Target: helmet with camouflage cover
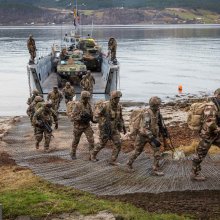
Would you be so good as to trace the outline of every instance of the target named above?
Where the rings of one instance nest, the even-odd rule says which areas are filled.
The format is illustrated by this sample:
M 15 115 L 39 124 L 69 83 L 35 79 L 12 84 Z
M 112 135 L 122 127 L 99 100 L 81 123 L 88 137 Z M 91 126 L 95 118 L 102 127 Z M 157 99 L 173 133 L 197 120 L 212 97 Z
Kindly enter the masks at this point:
M 149 101 L 150 108 L 151 107 L 156 106 L 160 106 L 161 104 L 161 99 L 159 97 L 155 96 L 153 97 L 151 97 Z
M 81 97 L 82 99 L 85 98 L 90 98 L 91 97 L 90 92 L 86 91 L 82 91 L 81 93 Z
M 111 99 L 120 98 L 122 97 L 122 93 L 119 91 L 112 91 L 110 95 L 110 97 Z
M 66 86 L 71 86 L 70 82 L 66 82 Z
M 36 89 L 33 89 L 32 92 L 33 95 L 38 95 L 39 93 L 40 92 Z
M 52 103 L 50 101 L 46 101 L 43 105 L 44 108 L 51 108 L 52 107 Z
M 44 100 L 41 96 L 36 96 L 34 100 L 36 102 L 40 102 Z
M 215 90 L 214 95 L 216 96 L 220 95 L 220 88 L 219 88 Z

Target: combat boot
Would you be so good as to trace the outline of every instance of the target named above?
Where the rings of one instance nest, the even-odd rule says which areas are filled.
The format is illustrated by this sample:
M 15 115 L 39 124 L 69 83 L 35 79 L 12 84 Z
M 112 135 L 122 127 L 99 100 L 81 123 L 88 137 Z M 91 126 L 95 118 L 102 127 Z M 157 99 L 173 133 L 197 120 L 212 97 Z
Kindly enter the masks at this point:
M 117 166 L 121 164 L 115 161 L 117 160 L 110 159 L 108 162 L 109 165 L 116 166 Z
M 38 151 L 39 147 L 39 142 L 36 142 L 35 145 L 35 146 Z
M 199 173 L 196 173 L 192 172 L 191 175 L 191 180 L 196 181 L 205 181 L 206 179 L 207 178 L 203 176 Z
M 90 155 L 91 161 L 96 162 L 100 160 L 96 158 L 96 156 L 98 153 L 98 151 L 91 151 Z
M 159 166 L 155 166 L 155 164 L 152 168 L 153 170 L 152 171 L 152 175 L 157 176 L 162 176 L 165 174 L 161 171 L 159 171 Z

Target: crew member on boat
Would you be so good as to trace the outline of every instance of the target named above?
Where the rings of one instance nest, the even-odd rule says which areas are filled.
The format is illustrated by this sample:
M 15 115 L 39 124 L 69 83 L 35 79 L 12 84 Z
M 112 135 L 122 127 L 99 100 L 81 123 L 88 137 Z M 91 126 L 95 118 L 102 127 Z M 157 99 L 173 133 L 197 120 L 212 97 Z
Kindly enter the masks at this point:
M 65 48 L 61 50 L 63 51 L 60 53 L 60 60 L 68 60 L 68 53 Z
M 66 105 L 69 101 L 73 101 L 72 100 L 75 95 L 75 91 L 73 86 L 71 86 L 70 82 L 66 82 L 66 84 L 62 91 L 63 95 L 65 99 L 65 101 Z
M 47 97 L 47 101 L 51 101 L 52 105 L 52 109 L 57 113 L 59 108 L 60 103 L 63 98 L 62 93 L 59 91 L 57 86 L 55 86 L 54 88 L 53 86 L 53 91 L 49 92 Z
M 27 42 L 27 47 L 29 51 L 30 55 L 30 59 L 29 64 L 33 64 L 34 62 L 34 60 L 36 56 L 36 48 L 35 41 L 32 35 L 29 35 L 29 38 Z
M 111 57 L 111 61 L 115 61 L 116 59 L 116 53 L 117 47 L 117 43 L 115 38 L 111 37 L 108 42 L 108 49 L 110 53 Z

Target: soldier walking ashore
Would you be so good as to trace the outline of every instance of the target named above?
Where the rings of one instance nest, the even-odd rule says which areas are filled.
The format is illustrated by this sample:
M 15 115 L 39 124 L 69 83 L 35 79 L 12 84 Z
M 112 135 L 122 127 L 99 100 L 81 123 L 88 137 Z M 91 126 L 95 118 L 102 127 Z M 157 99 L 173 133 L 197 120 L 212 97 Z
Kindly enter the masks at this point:
M 144 148 L 145 144 L 149 143 L 153 149 L 154 151 L 154 160 L 152 168 L 153 170 L 152 174 L 159 176 L 161 176 L 165 174 L 159 170 L 160 166 L 159 162 L 161 158 L 161 154 L 160 149 L 161 144 L 159 139 L 159 135 L 161 132 L 161 128 L 159 127 L 163 124 L 161 120 L 162 120 L 162 116 L 160 114 L 159 108 L 161 104 L 161 99 L 155 96 L 155 97 L 150 98 L 149 102 L 150 108 L 148 108 L 142 113 L 138 132 L 135 141 L 135 150 L 134 152 L 129 159 L 127 163 L 127 165 L 129 169 L 133 169 L 132 165 L 135 160 L 142 152 Z
M 36 111 L 33 117 L 33 123 L 35 130 L 35 132 L 34 130 L 36 142 L 35 145 L 36 149 L 39 149 L 39 145 L 43 138 L 43 134 L 45 139 L 44 145 L 44 148 L 45 152 L 49 152 L 49 146 L 52 134 L 52 128 L 51 128 L 53 121 L 55 124 L 55 129 L 59 128 L 58 127 L 58 123 L 57 116 L 53 109 L 52 108 L 52 104 L 48 102 L 47 102 L 43 104 L 43 106 Z
M 91 154 L 92 151 L 94 147 L 94 137 L 93 135 L 94 133 L 90 124 L 91 120 L 92 122 L 93 114 L 92 109 L 90 103 L 89 104 L 90 98 L 90 93 L 87 91 L 82 91 L 81 94 L 81 100 L 75 103 L 72 114 L 72 119 L 74 123 L 73 136 L 71 155 L 72 160 L 76 159 L 76 150 L 80 140 L 82 134 L 84 133 L 89 143 L 89 153 Z
M 119 102 L 122 95 L 123 94 L 119 91 L 113 91 L 111 94 L 110 100 L 105 103 L 101 109 L 97 108 L 94 113 L 94 121 L 97 121 L 99 125 L 100 135 L 99 140 L 100 138 L 100 145 L 96 146 L 92 154 L 92 161 L 97 161 L 96 155 L 97 155 L 100 150 L 104 148 L 108 140 L 112 140 L 114 144 L 114 148 L 112 154 L 112 155 L 109 161 L 109 164 L 113 165 L 117 165 L 116 161 L 120 152 L 121 148 L 121 142 L 120 131 L 121 133 L 124 129 L 124 133 L 126 132 L 125 130 L 124 121 L 122 115 L 122 108 Z
M 211 103 L 205 107 L 203 114 L 202 125 L 200 132 L 200 139 L 201 139 L 197 147 L 195 157 L 193 158 L 191 179 L 197 181 L 203 181 L 207 179 L 205 177 L 201 175 L 200 170 L 201 172 L 201 162 L 203 161 L 207 154 L 212 144 L 216 145 L 216 146 L 220 147 L 220 88 L 219 88 L 214 92 L 214 96 Z
M 69 101 L 73 101 L 72 100 L 75 95 L 75 91 L 73 86 L 71 86 L 70 82 L 66 82 L 66 84 L 62 91 L 63 95 L 65 99 L 65 101 L 66 105 Z

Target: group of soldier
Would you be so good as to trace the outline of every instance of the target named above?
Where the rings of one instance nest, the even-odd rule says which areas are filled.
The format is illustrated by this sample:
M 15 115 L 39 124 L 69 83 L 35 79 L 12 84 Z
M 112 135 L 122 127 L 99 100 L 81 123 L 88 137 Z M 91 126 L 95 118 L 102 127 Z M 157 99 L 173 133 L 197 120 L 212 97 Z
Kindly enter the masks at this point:
M 122 143 L 120 134 L 121 132 L 126 133 L 122 112 L 122 107 L 120 104 L 120 99 L 123 94 L 119 91 L 113 91 L 110 95 L 110 100 L 104 102 L 97 108 L 93 109 L 90 102 L 91 96 L 90 89 L 89 91 L 83 90 L 79 101 L 76 101 L 73 109 L 71 113 L 71 118 L 73 122 L 73 138 L 70 156 L 75 161 L 77 148 L 82 134 L 84 133 L 89 144 L 89 160 L 94 162 L 98 161 L 97 154 L 105 147 L 108 140 L 112 141 L 114 145 L 111 157 L 108 161 L 110 165 L 118 165 L 117 159 L 120 152 Z M 161 176 L 165 174 L 161 171 L 160 163 L 162 151 L 160 137 L 166 138 L 167 136 L 166 132 L 164 133 L 163 119 L 160 112 L 161 99 L 155 96 L 149 99 L 149 107 L 144 110 L 141 116 L 140 124 L 135 139 L 135 149 L 128 160 L 126 165 L 129 170 L 133 170 L 133 163 L 137 157 L 141 154 L 146 144 L 149 143 L 153 150 L 154 159 L 152 167 L 152 174 L 154 175 Z M 43 134 L 45 138 L 44 148 L 47 153 L 48 151 L 52 133 L 51 127 L 54 122 L 55 126 L 55 129 L 58 129 L 58 121 L 57 112 L 59 104 L 62 98 L 62 94 L 56 87 L 48 94 L 47 99 L 51 102 L 44 102 L 38 91 L 34 90 L 32 95 L 28 100 L 29 107 L 27 112 L 30 117 L 34 129 L 36 142 L 36 149 L 39 149 L 39 144 L 43 138 Z M 205 180 L 205 177 L 201 175 L 201 164 L 208 152 L 212 144 L 220 146 L 220 139 L 219 135 L 220 131 L 219 119 L 220 113 L 220 89 L 217 89 L 214 94 L 215 100 L 214 105 L 205 107 L 202 128 L 200 132 L 200 136 L 201 140 L 197 148 L 197 151 L 193 159 L 191 178 L 197 181 L 201 181 Z M 74 91 L 71 85 L 67 83 L 63 90 L 66 104 L 73 99 Z M 99 143 L 95 145 L 94 138 L 94 132 L 90 123 L 98 123 L 99 133 Z

